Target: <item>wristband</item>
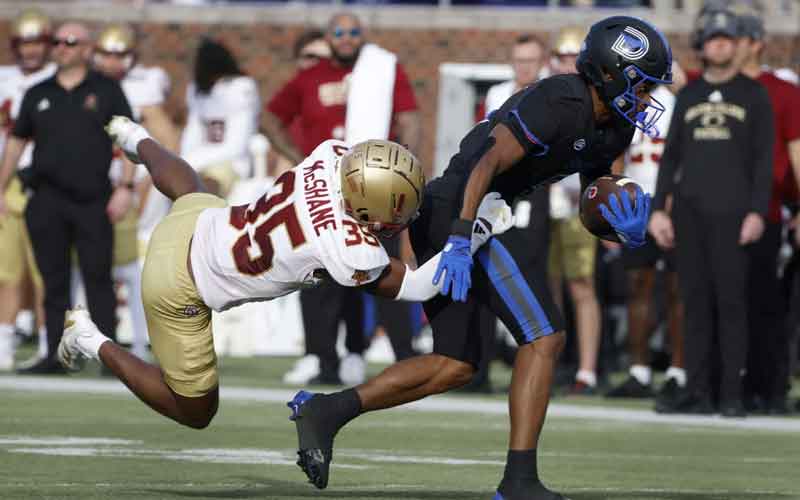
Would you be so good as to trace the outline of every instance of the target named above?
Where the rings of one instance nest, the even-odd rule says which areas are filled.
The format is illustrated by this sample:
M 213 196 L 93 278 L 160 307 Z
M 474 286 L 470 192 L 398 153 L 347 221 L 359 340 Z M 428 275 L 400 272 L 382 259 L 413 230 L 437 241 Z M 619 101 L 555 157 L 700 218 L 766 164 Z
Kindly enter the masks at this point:
M 451 228 L 451 234 L 461 236 L 465 238 L 470 239 L 472 234 L 473 225 L 473 221 L 465 219 L 457 219 L 452 222 Z

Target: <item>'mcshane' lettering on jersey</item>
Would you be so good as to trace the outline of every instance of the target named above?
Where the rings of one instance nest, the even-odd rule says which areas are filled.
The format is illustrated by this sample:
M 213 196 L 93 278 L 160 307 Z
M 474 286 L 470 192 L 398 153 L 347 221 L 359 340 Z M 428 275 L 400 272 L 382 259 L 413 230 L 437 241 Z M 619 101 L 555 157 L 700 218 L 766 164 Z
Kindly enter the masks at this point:
M 314 230 L 318 237 L 324 229 L 335 230 L 337 228 L 331 200 L 330 192 L 326 179 L 319 177 L 324 174 L 325 166 L 323 160 L 318 160 L 311 165 L 303 168 L 304 195 L 308 208 Z

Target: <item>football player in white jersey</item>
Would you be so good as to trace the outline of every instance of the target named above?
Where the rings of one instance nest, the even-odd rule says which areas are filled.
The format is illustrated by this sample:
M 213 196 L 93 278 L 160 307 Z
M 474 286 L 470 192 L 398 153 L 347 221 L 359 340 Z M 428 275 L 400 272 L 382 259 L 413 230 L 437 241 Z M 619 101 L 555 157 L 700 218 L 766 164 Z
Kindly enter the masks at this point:
M 180 145 L 180 133 L 163 108 L 171 86 L 170 78 L 162 68 L 153 66 L 145 66 L 137 62 L 136 35 L 131 27 L 123 24 L 113 24 L 106 28 L 98 38 L 93 59 L 95 69 L 112 78 L 118 79 L 131 106 L 135 119 L 144 125 L 156 140 L 170 150 L 177 152 Z M 138 174 L 142 175 L 137 182 L 136 190 L 140 197 L 140 206 L 138 226 L 139 240 L 146 242 L 156 225 L 168 212 L 170 204 L 169 200 L 153 187 L 149 177 L 143 169 L 139 169 Z
M 145 67 L 137 62 L 136 37 L 132 27 L 122 24 L 112 24 L 104 29 L 98 37 L 94 47 L 93 64 L 94 68 L 109 77 L 119 81 L 130 104 L 135 118 L 161 143 L 171 150 L 177 150 L 179 133 L 162 106 L 170 86 L 169 78 L 163 69 L 156 67 Z M 139 197 L 139 211 L 134 205 L 122 220 L 114 224 L 114 234 L 113 275 L 115 280 L 124 283 L 127 291 L 127 302 L 131 316 L 133 333 L 132 351 L 140 357 L 145 357 L 147 352 L 147 330 L 141 298 L 141 270 L 139 265 L 138 212 L 146 214 L 143 225 L 152 231 L 158 221 L 166 215 L 169 209 L 169 200 L 154 189 L 145 169 L 140 167 L 137 171 L 135 191 Z M 121 154 L 114 157 L 110 171 L 111 180 L 117 180 L 121 174 L 123 158 Z M 80 273 L 73 272 L 73 279 L 80 282 Z
M 0 218 L 0 371 L 9 370 L 13 367 L 14 347 L 14 322 L 23 302 L 23 284 L 33 282 L 36 308 L 36 322 L 39 329 L 39 352 L 37 358 L 46 355 L 47 346 L 44 328 L 42 302 L 42 283 L 32 252 L 23 215 L 27 200 L 19 178 L 15 176 L 4 193 L 8 214 Z M 56 67 L 47 62 L 51 36 L 51 25 L 49 19 L 39 10 L 29 9 L 22 12 L 13 22 L 11 45 L 17 64 L 0 67 L 0 150 L 4 147 L 6 136 L 18 114 L 22 99 L 27 89 L 53 75 Z M 32 144 L 28 144 L 18 164 L 20 170 L 30 165 L 32 157 Z
M 195 59 L 193 80 L 188 86 L 186 94 L 188 113 L 187 122 L 181 140 L 181 155 L 198 171 L 211 192 L 226 197 L 235 181 L 252 176 L 248 145 L 249 141 L 257 132 L 261 107 L 258 85 L 255 80 L 244 73 L 228 49 L 221 44 L 206 38 L 198 48 Z
M 649 338 L 654 330 L 651 325 L 653 298 L 658 272 L 663 273 L 667 306 L 667 330 L 671 352 L 671 361 L 666 373 L 665 383 L 659 391 L 657 405 L 669 402 L 675 397 L 679 387 L 685 386 L 687 379 L 683 361 L 683 341 L 682 337 L 683 309 L 678 289 L 677 275 L 675 271 L 673 252 L 662 250 L 649 236 L 644 246 L 634 249 L 622 248 L 622 261 L 626 270 L 628 291 L 628 345 L 631 362 L 628 378 L 605 395 L 614 398 L 648 398 L 653 396 L 652 383 L 653 379 L 649 356 Z M 621 173 L 637 182 L 646 193 L 655 193 L 658 169 L 675 103 L 675 97 L 667 86 L 661 85 L 653 90 L 652 97 L 661 102 L 665 110 L 656 123 L 659 132 L 657 136 L 651 137 L 637 130 L 627 152 L 623 157 L 624 169 Z M 615 171 L 619 171 L 622 166 L 619 161 L 615 163 Z
M 414 219 L 420 208 L 425 181 L 422 166 L 407 149 L 391 141 L 373 140 L 350 147 L 342 141 L 324 141 L 304 161 L 278 178 L 263 196 L 248 205 L 228 207 L 223 199 L 207 193 L 194 169 L 151 139 L 144 128 L 125 118 L 116 116 L 107 127 L 110 135 L 134 162 L 146 164 L 157 188 L 175 202 L 168 216 L 159 224 L 150 242 L 144 267 L 143 296 L 152 347 L 160 366 L 152 366 L 129 354 L 98 331 L 85 310 L 70 311 L 59 350 L 59 359 L 67 368 L 76 368 L 83 359 L 97 359 L 116 374 L 140 399 L 160 413 L 192 428 L 204 428 L 210 423 L 218 406 L 218 381 L 211 329 L 211 310 L 220 311 L 248 302 L 268 300 L 331 279 L 344 286 L 363 287 L 371 293 L 399 300 L 424 301 L 440 292 L 432 283 L 440 253 L 413 271 L 398 259 L 390 258 L 375 236 L 400 232 Z M 512 227 L 511 209 L 494 193 L 484 198 L 473 232 L 473 253 L 493 235 Z

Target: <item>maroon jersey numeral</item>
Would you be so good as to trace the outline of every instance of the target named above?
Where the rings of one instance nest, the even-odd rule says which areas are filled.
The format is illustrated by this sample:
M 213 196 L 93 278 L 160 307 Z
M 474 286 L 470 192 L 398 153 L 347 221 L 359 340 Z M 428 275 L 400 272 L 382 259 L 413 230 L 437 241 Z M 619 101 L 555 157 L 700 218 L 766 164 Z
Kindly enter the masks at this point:
M 364 243 L 371 246 L 380 246 L 380 244 L 376 237 L 370 233 L 365 227 L 349 220 L 344 220 L 343 225 L 347 227 L 347 237 L 345 240 L 345 246 L 352 246 Z
M 272 231 L 280 226 L 285 226 L 293 249 L 302 245 L 306 240 L 293 203 L 290 203 L 275 212 L 256 226 L 252 240 L 248 232 L 243 233 L 236 241 L 232 248 L 233 258 L 237 268 L 243 274 L 255 276 L 271 270 L 274 256 L 274 248 L 270 235 Z M 265 196 L 258 200 L 253 209 L 249 210 L 247 205 L 232 207 L 229 222 L 235 228 L 242 231 L 248 223 L 253 225 L 260 216 L 269 213 L 277 205 L 285 201 L 293 193 L 295 175 L 293 171 L 287 171 L 274 183 L 281 186 L 281 191 L 269 197 Z M 253 239 L 258 247 L 261 255 L 253 260 L 250 255 L 250 249 L 253 244 Z

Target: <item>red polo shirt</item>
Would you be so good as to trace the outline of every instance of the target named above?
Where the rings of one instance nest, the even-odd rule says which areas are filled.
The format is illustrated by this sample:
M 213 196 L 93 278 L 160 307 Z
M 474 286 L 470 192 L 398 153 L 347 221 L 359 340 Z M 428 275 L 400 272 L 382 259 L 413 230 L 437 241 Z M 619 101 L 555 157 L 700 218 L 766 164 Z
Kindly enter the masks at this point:
M 297 144 L 305 155 L 310 154 L 317 145 L 328 139 L 344 139 L 347 95 L 352 67 L 337 66 L 330 59 L 324 59 L 315 65 L 296 74 L 268 103 L 267 110 L 275 114 L 287 128 L 298 117 L 301 142 Z M 396 67 L 393 97 L 393 116 L 401 112 L 417 110 L 417 103 L 407 76 L 399 62 Z

